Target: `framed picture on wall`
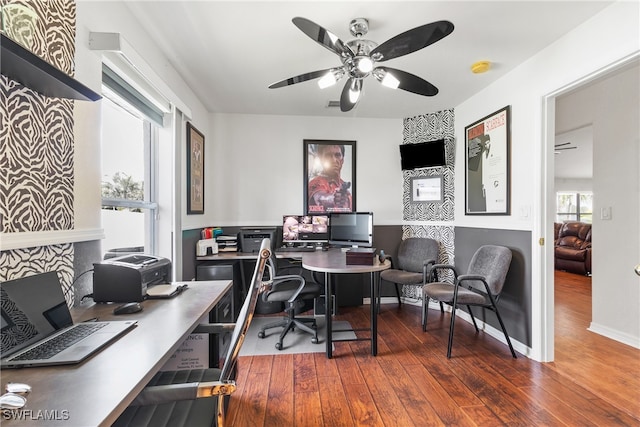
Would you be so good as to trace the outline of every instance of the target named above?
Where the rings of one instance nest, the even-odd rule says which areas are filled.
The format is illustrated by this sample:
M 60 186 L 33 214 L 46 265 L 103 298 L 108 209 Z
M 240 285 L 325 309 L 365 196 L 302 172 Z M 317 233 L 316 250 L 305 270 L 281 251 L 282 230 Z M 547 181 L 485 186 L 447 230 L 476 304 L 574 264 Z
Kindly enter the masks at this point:
M 187 134 L 186 138 L 187 142 L 187 214 L 204 214 L 204 147 L 205 139 L 203 134 L 196 129 L 189 121 L 187 124 Z
M 411 203 L 420 203 L 439 202 L 443 201 L 443 175 L 433 175 L 435 176 L 419 177 L 415 177 L 411 178 Z
M 304 139 L 303 163 L 304 179 L 304 213 L 309 215 L 318 214 L 326 214 L 332 212 L 356 212 L 356 141 L 330 140 L 316 140 Z
M 510 105 L 499 110 L 465 127 L 465 151 L 466 155 L 465 184 L 465 215 L 510 215 Z

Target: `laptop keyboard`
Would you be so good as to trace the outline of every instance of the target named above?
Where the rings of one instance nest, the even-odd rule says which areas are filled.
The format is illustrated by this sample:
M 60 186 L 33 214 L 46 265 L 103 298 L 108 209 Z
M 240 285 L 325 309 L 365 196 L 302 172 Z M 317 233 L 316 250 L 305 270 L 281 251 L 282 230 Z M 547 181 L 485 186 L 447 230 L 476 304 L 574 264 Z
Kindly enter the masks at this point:
M 32 360 L 49 359 L 67 348 L 73 344 L 81 340 L 94 333 L 106 325 L 105 323 L 81 323 L 50 340 L 47 341 L 12 359 L 13 361 L 26 360 Z

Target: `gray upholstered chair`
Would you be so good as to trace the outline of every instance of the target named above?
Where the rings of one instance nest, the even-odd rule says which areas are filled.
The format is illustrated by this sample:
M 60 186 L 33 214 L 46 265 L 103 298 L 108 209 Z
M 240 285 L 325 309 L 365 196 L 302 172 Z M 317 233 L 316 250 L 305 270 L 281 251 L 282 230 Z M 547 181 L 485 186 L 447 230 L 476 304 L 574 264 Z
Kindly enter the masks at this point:
M 394 283 L 399 305 L 401 303 L 399 285 L 423 286 L 431 277 L 430 272 L 431 266 L 438 262 L 438 256 L 439 246 L 437 241 L 429 238 L 412 237 L 404 240 L 400 243 L 396 257 L 391 259 L 392 265 L 390 269 L 381 272 L 380 277 L 383 280 Z
M 296 272 L 299 274 L 281 274 L 284 269 L 278 269 L 277 259 L 272 255 L 269 264 L 271 269 L 275 271 L 270 289 L 262 294 L 262 301 L 267 302 L 285 302 L 285 308 L 284 310 L 287 315 L 285 318 L 268 324 L 261 328 L 258 334 L 258 338 L 265 338 L 267 329 L 278 328 L 282 328 L 278 341 L 275 345 L 276 349 L 283 350 L 283 341 L 288 332 L 297 328 L 306 332 L 312 335 L 311 341 L 315 344 L 319 343 L 317 332 L 317 326 L 315 318 L 309 318 L 296 316 L 298 310 L 305 306 L 304 300 L 311 300 L 319 296 L 323 292 L 323 287 L 318 283 L 306 280 L 301 274 L 301 270 Z
M 454 284 L 434 281 L 423 286 L 423 331 L 426 331 L 427 316 L 429 300 L 432 299 L 439 302 L 442 311 L 442 302 L 452 306 L 449 336 L 448 342 L 447 357 L 451 358 L 451 353 L 457 306 L 467 306 L 476 332 L 480 332 L 470 307 L 477 306 L 492 310 L 496 315 L 513 357 L 517 357 L 510 340 L 497 306 L 511 262 L 512 254 L 511 250 L 503 246 L 487 245 L 480 247 L 472 257 L 467 273 L 463 275 L 457 275 L 455 268 L 449 265 L 437 264 L 433 266 L 433 272 L 443 269 L 451 269 L 454 274 Z
M 269 239 L 263 239 L 248 292 L 235 324 L 204 324 L 197 327 L 193 332 L 214 334 L 232 331 L 230 345 L 221 369 L 197 369 L 160 372 L 153 377 L 150 382 L 113 424 L 114 427 L 153 426 L 191 427 L 212 426 L 224 427 L 225 407 L 229 397 L 237 389 L 233 378 L 238 355 L 253 317 L 259 293 L 269 286 L 270 282 L 264 280 L 265 267 L 271 254 Z

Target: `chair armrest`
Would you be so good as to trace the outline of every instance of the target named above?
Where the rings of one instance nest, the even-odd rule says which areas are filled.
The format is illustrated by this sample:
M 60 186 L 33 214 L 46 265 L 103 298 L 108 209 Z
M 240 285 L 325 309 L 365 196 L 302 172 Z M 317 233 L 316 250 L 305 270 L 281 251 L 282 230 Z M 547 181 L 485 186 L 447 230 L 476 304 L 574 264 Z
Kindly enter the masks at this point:
M 174 402 L 184 400 L 192 400 L 197 398 L 227 395 L 231 395 L 236 389 L 236 385 L 234 381 L 212 381 L 208 382 L 197 382 L 156 386 L 148 386 L 144 388 L 132 402 L 130 406 L 138 406 L 155 405 Z
M 456 286 L 460 286 L 462 282 L 467 281 L 481 281 L 485 288 L 485 292 L 487 295 L 491 294 L 488 283 L 487 284 L 485 276 L 477 275 L 466 274 L 458 276 L 456 282 Z M 470 285 L 466 288 L 477 293 L 481 293 L 482 291 Z
M 431 278 L 431 271 L 436 261 L 432 259 L 428 260 L 423 261 L 423 284 L 427 283 Z M 437 274 L 434 274 L 434 276 L 437 281 Z
M 297 275 L 284 275 L 282 276 L 277 276 L 273 278 L 272 286 L 270 292 L 277 291 L 279 284 L 286 282 L 299 282 L 299 286 L 291 297 L 288 301 L 290 303 L 295 302 L 298 296 L 304 288 L 306 282 L 303 276 Z
M 437 270 L 441 269 L 446 270 L 450 270 L 453 272 L 454 278 L 455 280 L 457 277 L 457 272 L 454 266 L 453 265 L 445 264 L 434 264 L 431 268 L 431 272 L 432 280 L 437 274 Z
M 226 332 L 232 332 L 235 327 L 235 323 L 208 323 L 206 324 L 199 324 L 193 331 L 193 333 L 220 334 Z

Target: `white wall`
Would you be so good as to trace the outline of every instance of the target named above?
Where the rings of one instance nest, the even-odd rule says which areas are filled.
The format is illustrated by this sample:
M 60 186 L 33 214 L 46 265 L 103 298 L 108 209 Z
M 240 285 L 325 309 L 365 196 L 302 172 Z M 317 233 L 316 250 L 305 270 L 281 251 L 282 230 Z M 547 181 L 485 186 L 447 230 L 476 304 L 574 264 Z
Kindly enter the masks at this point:
M 398 147 L 402 142 L 402 120 L 335 118 L 224 114 L 212 114 L 211 119 L 211 134 L 207 143 L 206 194 L 205 218 L 190 218 L 184 225 L 185 229 L 197 226 L 232 225 L 280 225 L 283 214 L 303 214 L 303 139 L 356 140 L 356 209 L 360 211 L 373 211 L 375 224 L 400 224 L 402 216 L 402 187 L 403 183 Z
M 456 106 L 456 135 L 459 142 L 463 140 L 464 126 L 505 105 L 512 105 L 512 148 L 511 173 L 512 217 L 464 217 L 464 204 L 456 204 L 456 220 L 458 224 L 476 227 L 532 229 L 533 277 L 533 347 L 531 357 L 544 361 L 552 358 L 553 343 L 548 339 L 553 333 L 553 286 L 546 283 L 552 275 L 553 264 L 549 262 L 552 247 L 538 245 L 538 238 L 546 236 L 546 241 L 552 241 L 552 217 L 548 216 L 547 207 L 553 205 L 553 130 L 546 129 L 545 97 L 621 59 L 638 52 L 640 45 L 638 25 L 639 8 L 637 2 L 621 2 L 613 5 L 531 58 L 505 77 L 460 105 Z M 625 321 L 637 325 L 640 308 L 640 299 L 627 300 L 626 312 L 619 311 L 616 315 L 615 328 L 622 328 Z M 613 274 L 607 285 L 607 293 L 620 296 L 629 287 L 620 284 L 620 273 L 608 272 Z M 456 189 L 463 192 L 464 186 L 463 160 L 456 174 Z M 601 253 L 618 253 L 619 246 L 606 247 L 606 241 L 599 241 L 597 250 Z M 614 182 L 593 184 L 595 191 L 613 191 L 607 187 Z M 464 145 L 458 143 L 458 159 L 464 159 Z M 607 115 L 606 108 L 599 108 L 600 114 Z M 526 218 L 530 206 L 532 214 Z M 611 127 L 607 127 L 608 132 L 615 132 Z M 623 331 L 629 331 L 628 325 Z M 548 182 L 548 189 L 543 182 Z
M 640 261 L 640 202 L 639 198 L 640 178 L 638 162 L 640 158 L 640 75 L 638 66 L 587 89 L 593 92 L 598 102 L 593 104 L 591 110 L 594 126 L 594 174 L 593 183 L 594 197 L 593 240 L 592 319 L 589 329 L 640 348 L 640 278 L 632 270 Z M 600 215 L 601 209 L 611 210 L 611 220 L 606 220 Z
M 144 63 L 134 64 L 142 69 L 151 69 L 155 76 L 148 76 L 158 79 L 172 90 L 172 94 L 188 107 L 192 113 L 191 122 L 207 136 L 209 132 L 209 116 L 204 107 L 190 88 L 185 84 L 151 37 L 142 30 L 137 20 L 133 19 L 125 3 L 109 1 L 77 1 L 76 66 L 76 78 L 97 92 L 101 93 L 102 65 L 102 52 L 89 50 L 89 38 L 90 32 L 120 33 L 123 38 L 134 50 L 137 58 L 141 58 Z M 101 101 L 92 103 L 76 102 L 76 157 L 75 161 L 76 187 L 76 227 L 100 228 L 100 182 L 101 178 L 100 151 L 100 113 Z M 166 146 L 173 137 L 173 131 L 169 126 L 162 130 L 161 140 Z M 170 175 L 174 172 L 172 167 L 164 165 L 163 172 Z M 180 150 L 182 154 L 181 164 L 184 164 L 184 145 Z M 186 217 L 186 209 L 179 208 L 182 217 Z M 179 123 L 182 132 L 185 133 L 184 124 Z M 184 187 L 184 169 L 181 181 Z M 169 153 L 173 150 L 162 150 Z

